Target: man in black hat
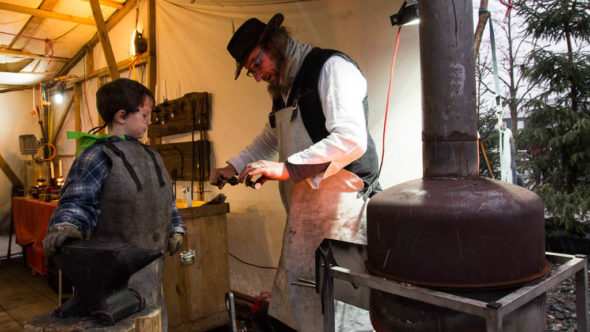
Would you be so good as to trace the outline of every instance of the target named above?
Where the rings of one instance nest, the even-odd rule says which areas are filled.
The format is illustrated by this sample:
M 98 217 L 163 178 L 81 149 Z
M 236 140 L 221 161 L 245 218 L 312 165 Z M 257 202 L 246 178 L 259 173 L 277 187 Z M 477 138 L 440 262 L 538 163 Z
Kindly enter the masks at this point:
M 260 176 L 256 182 L 262 184 L 268 180 L 278 180 L 282 201 L 288 213 L 281 256 L 273 288 L 269 314 L 294 329 L 301 331 L 324 331 L 319 297 L 312 288 L 299 286 L 302 280 L 315 280 L 314 252 L 325 237 L 349 242 L 366 243 L 365 209 L 368 198 L 381 189 L 377 181 L 378 159 L 373 141 L 368 132 L 367 123 L 368 109 L 366 80 L 355 62 L 348 56 L 338 51 L 316 48 L 292 38 L 282 24 L 284 16 L 276 13 L 266 25 L 255 17 L 248 20 L 235 32 L 226 49 L 237 60 L 236 80 L 243 69 L 258 82 L 266 81 L 273 101 L 273 106 L 264 130 L 249 146 L 227 161 L 228 166 L 212 170 L 210 180 L 211 184 L 223 186 L 224 180 L 239 173 L 239 180 L 250 182 L 254 176 Z M 341 303 L 336 304 L 337 331 L 360 331 L 371 329 L 367 313 Z M 339 314 L 345 311 L 346 317 L 339 318 Z

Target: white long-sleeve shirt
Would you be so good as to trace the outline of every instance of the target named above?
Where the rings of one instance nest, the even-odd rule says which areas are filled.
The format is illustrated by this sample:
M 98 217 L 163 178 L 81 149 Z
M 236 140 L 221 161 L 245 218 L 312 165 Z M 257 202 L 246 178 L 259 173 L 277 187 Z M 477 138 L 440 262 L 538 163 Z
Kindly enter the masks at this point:
M 325 138 L 305 149 L 287 157 L 287 161 L 294 165 L 305 165 L 330 163 L 325 171 L 313 177 L 311 185 L 315 187 L 321 180 L 334 174 L 364 154 L 367 148 L 367 136 L 363 102 L 367 92 L 367 83 L 359 69 L 352 63 L 340 56 L 334 55 L 327 60 L 323 66 L 319 77 L 318 90 L 324 115 L 326 119 L 325 125 L 329 135 Z M 268 121 L 262 132 L 242 151 L 228 161 L 240 173 L 248 163 L 263 159 L 270 160 L 276 158 L 278 140 Z

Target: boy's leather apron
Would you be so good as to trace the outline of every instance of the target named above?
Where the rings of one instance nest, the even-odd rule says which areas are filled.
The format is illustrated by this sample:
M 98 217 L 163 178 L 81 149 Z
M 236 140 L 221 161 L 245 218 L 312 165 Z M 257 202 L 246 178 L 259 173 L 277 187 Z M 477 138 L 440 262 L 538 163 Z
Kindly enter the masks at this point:
M 141 248 L 166 251 L 172 210 L 172 188 L 164 165 L 158 153 L 153 154 L 163 175 L 159 177 L 152 158 L 137 141 L 122 141 L 114 144 L 125 156 L 136 175 L 142 188 L 138 190 L 137 185 L 129 171 L 125 166 L 122 158 L 105 145 L 102 150 L 108 155 L 112 162 L 112 167 L 102 189 L 100 206 L 101 214 L 96 228 L 91 236 L 95 239 L 126 242 Z M 128 286 L 137 291 L 143 296 L 146 302 L 146 307 L 155 306 L 161 306 L 163 331 L 167 331 L 167 318 L 161 283 L 164 261 L 164 257 L 161 257 L 132 276 L 129 281 Z M 159 183 L 162 177 L 164 184 Z

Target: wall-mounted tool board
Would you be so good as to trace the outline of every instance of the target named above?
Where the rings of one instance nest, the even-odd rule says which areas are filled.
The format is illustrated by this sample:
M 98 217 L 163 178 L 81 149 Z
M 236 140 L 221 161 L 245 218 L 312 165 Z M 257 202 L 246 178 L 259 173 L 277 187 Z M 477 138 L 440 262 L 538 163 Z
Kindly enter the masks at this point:
M 206 181 L 209 177 L 209 164 L 210 146 L 209 141 L 203 141 L 199 140 L 194 142 L 187 142 L 164 144 L 159 144 L 152 147 L 159 152 L 170 175 L 173 180 L 182 181 L 189 181 L 193 180 L 200 181 Z M 193 178 L 192 174 L 196 175 Z M 191 171 L 192 164 L 192 173 Z
M 157 106 L 151 115 L 151 120 L 152 124 L 148 127 L 148 138 L 154 138 L 173 135 L 195 131 L 210 130 L 208 93 L 204 92 L 194 92 L 185 94 L 184 96 L 173 100 L 167 100 Z

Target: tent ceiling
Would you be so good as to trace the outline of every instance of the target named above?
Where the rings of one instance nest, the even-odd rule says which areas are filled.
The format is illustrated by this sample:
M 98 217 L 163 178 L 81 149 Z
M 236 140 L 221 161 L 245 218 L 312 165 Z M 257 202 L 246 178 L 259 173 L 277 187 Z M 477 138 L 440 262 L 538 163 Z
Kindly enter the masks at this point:
M 89 0 L 0 0 L 0 89 L 16 88 L 37 83 L 54 77 L 97 32 Z M 103 17 L 106 22 L 116 11 L 122 9 L 125 3 L 138 3 L 132 0 L 99 0 Z
M 92 46 L 98 42 L 97 31 L 89 0 L 0 0 L 0 91 L 7 89 L 21 89 L 40 82 L 52 79 L 59 75 L 64 75 L 81 57 L 83 48 L 88 44 Z M 108 31 L 113 24 L 109 25 L 109 18 L 117 22 L 116 15 L 120 18 L 146 0 L 98 0 Z M 158 0 L 181 4 L 192 4 L 221 6 L 230 5 L 245 6 L 294 2 L 306 0 Z

